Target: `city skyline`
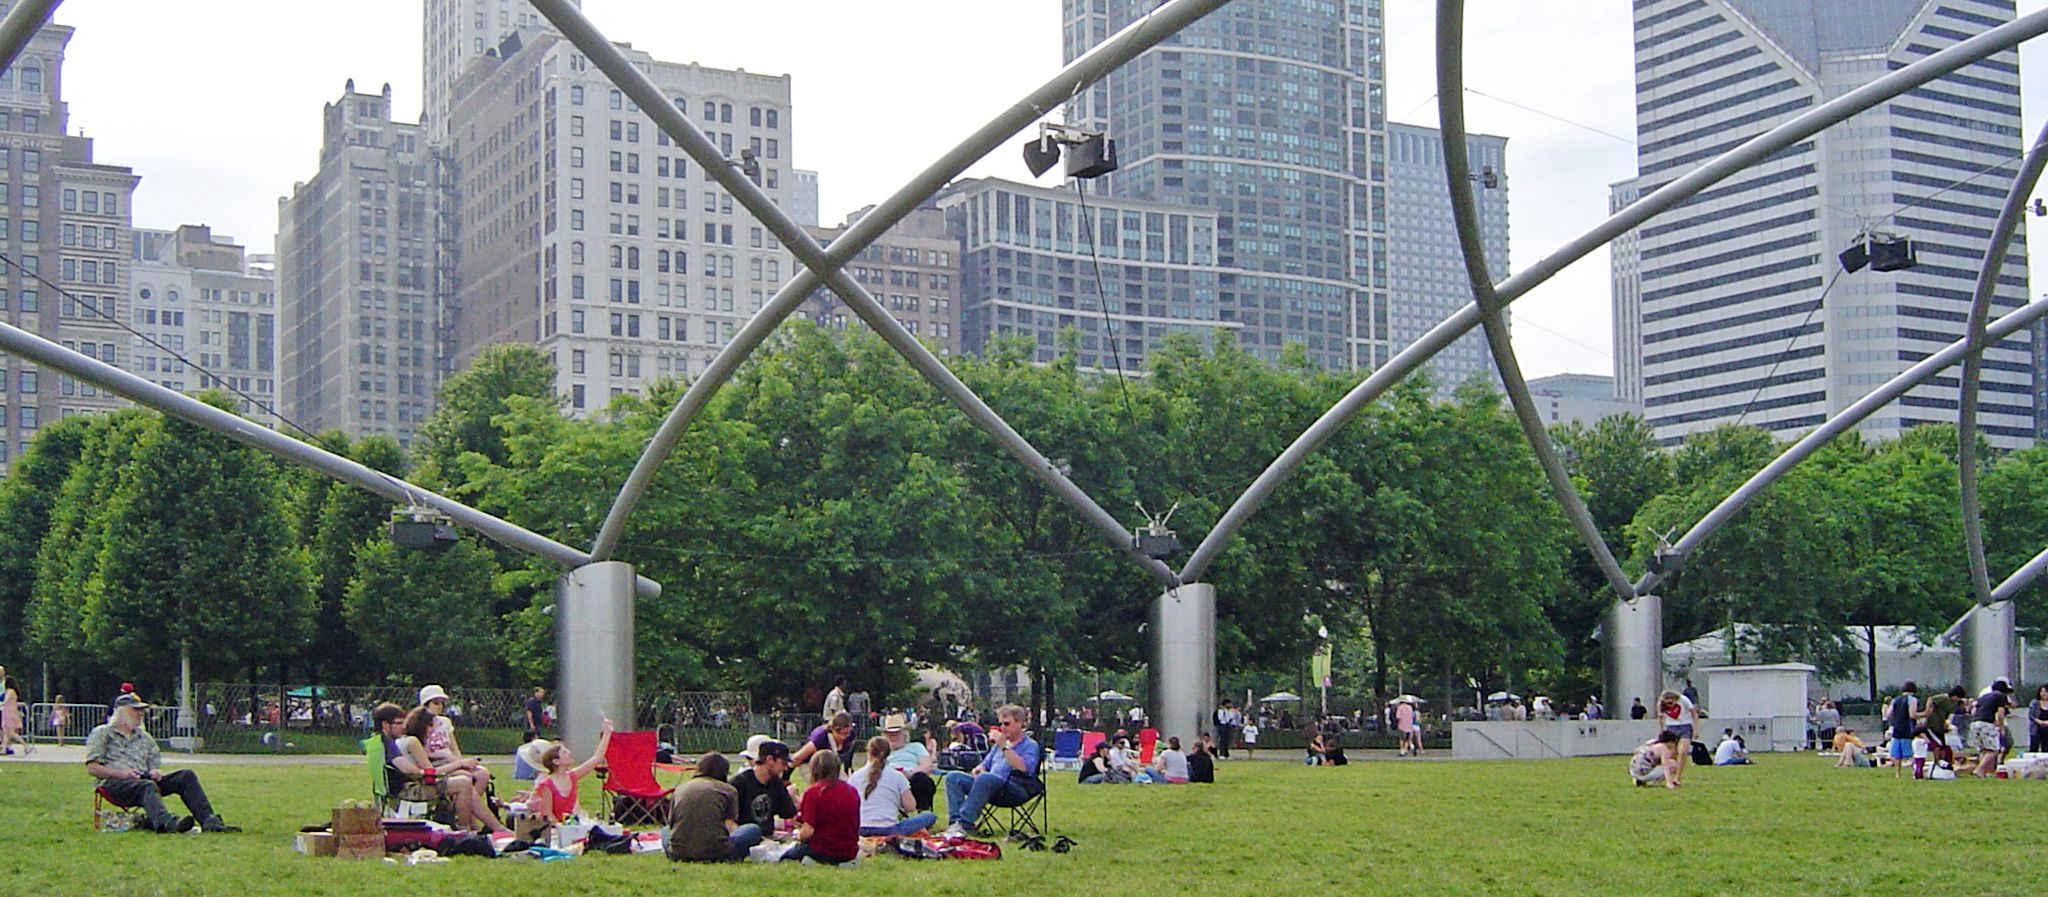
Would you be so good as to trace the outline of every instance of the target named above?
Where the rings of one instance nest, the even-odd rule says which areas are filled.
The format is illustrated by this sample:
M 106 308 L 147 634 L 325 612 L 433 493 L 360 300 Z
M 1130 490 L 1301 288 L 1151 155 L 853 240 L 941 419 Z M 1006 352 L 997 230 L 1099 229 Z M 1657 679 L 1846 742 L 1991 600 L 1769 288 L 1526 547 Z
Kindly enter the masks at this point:
M 158 7 L 61 6 L 55 21 L 76 27 L 65 90 L 75 109 L 72 128 L 97 138 L 103 155 L 131 164 L 142 178 L 135 209 L 138 226 L 160 228 L 201 222 L 261 253 L 273 248 L 276 203 L 316 162 L 320 108 L 346 78 L 372 93 L 391 82 L 399 120 L 416 119 L 422 99 L 419 0 L 361 3 L 355 15 L 320 23 L 329 40 L 307 44 L 233 39 L 290 33 L 297 17 L 268 4 L 226 2 L 203 22 Z M 948 143 L 1058 67 L 1060 11 L 1053 1 L 967 15 L 922 3 L 884 21 L 853 8 L 790 2 L 833 43 L 746 25 L 763 20 L 759 9 L 674 10 L 611 0 L 590 0 L 585 9 L 608 35 L 664 58 L 792 76 L 800 167 L 821 171 L 821 218 L 828 222 L 886 195 Z M 1607 184 L 1633 175 L 1633 94 L 1628 11 L 1546 1 L 1487 8 L 1468 19 L 1469 126 L 1509 138 L 1511 166 L 1521 172 L 1511 241 L 1518 270 L 1606 216 Z M 1516 304 L 1516 343 L 1531 376 L 1562 371 L 1606 372 L 1610 369 L 1607 254 L 1601 250 Z M 1433 126 L 1433 11 L 1425 4 L 1395 3 L 1387 11 L 1389 120 Z M 265 115 L 200 112 L 209 141 L 187 140 L 191 112 L 136 88 L 133 67 L 163 46 L 205 47 L 217 44 L 236 53 L 191 53 L 180 65 L 192 80 L 238 85 L 242 108 L 266 109 Z M 1517 48 L 1555 46 L 1568 37 L 1598 64 L 1546 67 Z M 2048 47 L 2039 41 L 2022 48 L 2023 99 L 2048 91 L 2048 66 L 2033 63 Z M 872 127 L 894 96 L 931 111 L 928 125 Z M 1023 178 L 1013 154 L 1001 150 L 966 175 Z M 919 54 L 861 54 L 830 48 L 876 46 L 878 41 L 929 49 Z M 2023 130 L 2031 136 L 2048 106 L 2027 102 Z M 976 80 L 942 76 L 959 66 L 973 66 Z M 2048 5 L 2048 0 L 2024 0 L 2021 13 Z M 901 141 L 872 139 L 885 131 Z

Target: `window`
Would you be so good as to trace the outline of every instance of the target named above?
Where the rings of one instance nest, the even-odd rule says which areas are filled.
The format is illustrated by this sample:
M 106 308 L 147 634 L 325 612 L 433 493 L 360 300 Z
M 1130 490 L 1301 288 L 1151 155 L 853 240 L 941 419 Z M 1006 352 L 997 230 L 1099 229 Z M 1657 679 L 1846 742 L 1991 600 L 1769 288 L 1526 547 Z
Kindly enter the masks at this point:
M 768 108 L 765 112 L 766 127 L 770 129 L 779 129 L 779 110 L 772 108 Z
M 581 85 L 572 85 L 570 91 L 570 101 L 572 105 L 580 106 L 584 104 L 584 87 Z
M 24 370 L 19 373 L 18 392 L 25 394 L 34 394 L 38 392 L 38 371 Z
M 583 310 L 571 310 L 571 334 L 583 334 L 585 331 L 585 314 Z
M 585 120 L 583 116 L 578 115 L 571 117 L 570 124 L 570 135 L 573 137 L 580 137 L 585 135 Z
M 763 122 L 762 110 L 759 106 L 749 108 L 749 125 L 757 127 L 761 126 Z
M 720 111 L 720 122 L 729 124 L 733 122 L 733 107 L 731 103 L 721 104 Z
M 586 363 L 586 355 L 585 350 L 572 350 L 572 373 L 577 374 L 581 374 L 585 373 Z
M 24 149 L 22 153 L 22 171 L 27 172 L 36 172 L 40 170 L 40 151 Z
M 703 119 L 707 122 L 715 122 L 717 119 L 717 107 L 715 102 L 707 100 L 704 104 L 704 112 Z
M 18 427 L 23 430 L 36 430 L 39 425 L 39 409 L 35 406 L 24 406 L 18 409 Z

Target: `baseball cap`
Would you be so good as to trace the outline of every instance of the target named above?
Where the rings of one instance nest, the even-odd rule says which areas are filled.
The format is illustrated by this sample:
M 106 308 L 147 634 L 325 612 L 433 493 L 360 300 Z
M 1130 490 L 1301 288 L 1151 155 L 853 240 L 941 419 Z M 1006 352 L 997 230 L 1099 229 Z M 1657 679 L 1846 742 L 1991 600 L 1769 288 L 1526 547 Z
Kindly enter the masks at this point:
M 113 704 L 117 708 L 146 708 L 151 706 L 137 694 L 133 692 L 120 694 Z
M 791 757 L 790 751 L 786 745 L 778 741 L 769 740 L 761 743 L 756 747 L 756 753 L 755 762 L 770 759 L 779 759 L 787 762 Z

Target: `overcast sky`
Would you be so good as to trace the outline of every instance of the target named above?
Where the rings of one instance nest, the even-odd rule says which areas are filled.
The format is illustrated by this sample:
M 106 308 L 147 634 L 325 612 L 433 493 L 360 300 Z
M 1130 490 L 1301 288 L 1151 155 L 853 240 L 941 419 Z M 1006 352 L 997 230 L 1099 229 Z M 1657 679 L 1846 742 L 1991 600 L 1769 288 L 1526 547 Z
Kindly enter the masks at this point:
M 261 252 L 274 243 L 277 199 L 316 170 L 322 104 L 336 99 L 350 77 L 366 92 L 392 84 L 398 114 L 414 119 L 421 105 L 421 0 L 354 0 L 348 3 L 212 0 L 205 3 L 70 0 L 56 20 L 76 28 L 64 76 L 72 130 L 96 138 L 99 161 L 132 166 L 142 179 L 133 208 L 139 227 L 205 223 Z M 708 3 L 661 0 L 585 0 L 585 9 L 606 34 L 669 60 L 793 75 L 795 165 L 821 171 L 821 216 L 827 224 L 890 193 L 918 169 L 1060 68 L 1058 0 L 899 0 L 857 3 L 796 0 Z M 1508 137 L 1513 263 L 1523 268 L 1606 217 L 1607 184 L 1634 174 L 1630 7 L 1624 0 L 1473 0 L 1467 14 L 1468 127 Z M 1604 251 L 1588 257 L 1514 305 L 1515 342 L 1530 377 L 1565 371 L 1610 372 L 1608 265 Z M 1388 0 L 1389 110 L 1395 121 L 1434 125 L 1433 9 L 1428 0 Z M 2048 45 L 2038 40 L 2023 50 L 2027 134 L 2040 127 L 2039 99 L 2048 88 Z M 1020 159 L 1007 147 L 968 173 L 1026 179 Z M 2030 233 L 2031 245 L 2048 245 L 2045 226 Z M 2019 0 L 2022 13 L 2048 5 L 2048 0 Z

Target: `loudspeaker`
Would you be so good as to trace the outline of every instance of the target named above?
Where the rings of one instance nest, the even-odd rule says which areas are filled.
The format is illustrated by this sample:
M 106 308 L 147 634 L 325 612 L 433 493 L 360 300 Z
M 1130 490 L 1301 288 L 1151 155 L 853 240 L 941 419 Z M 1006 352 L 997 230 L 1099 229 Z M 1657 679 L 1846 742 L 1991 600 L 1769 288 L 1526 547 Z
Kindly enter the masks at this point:
M 1114 139 L 1099 135 L 1070 146 L 1066 155 L 1065 173 L 1068 177 L 1090 179 L 1115 171 L 1118 167 Z
M 1869 254 L 1864 242 L 1859 241 L 1840 253 L 1839 259 L 1844 271 L 1848 273 L 1853 273 L 1865 267 L 1869 261 Z
M 1023 147 L 1023 155 L 1027 168 L 1034 177 L 1040 176 L 1060 160 L 1060 151 L 1057 144 L 1042 138 L 1034 138 L 1026 142 Z
M 1911 238 L 1881 238 L 1873 239 L 1869 248 L 1871 268 L 1875 271 L 1884 272 L 1903 270 L 1914 267 L 1917 263 L 1917 253 Z

